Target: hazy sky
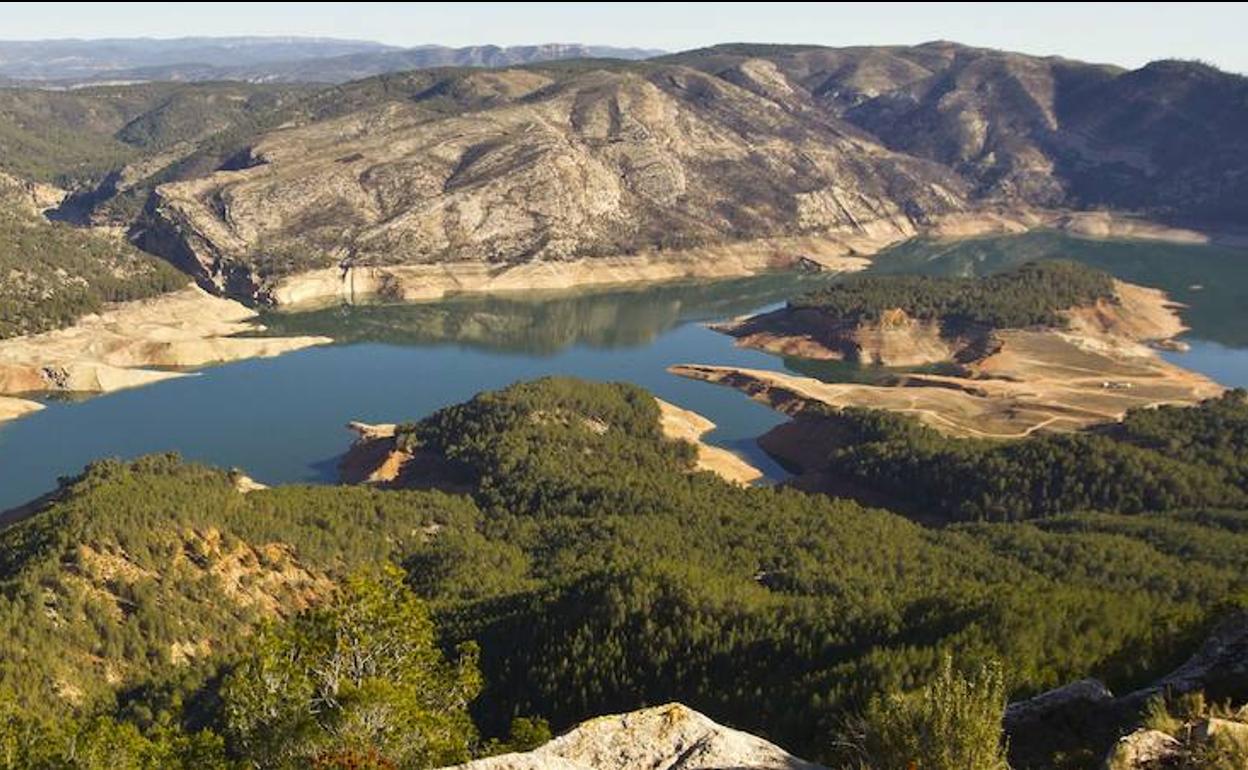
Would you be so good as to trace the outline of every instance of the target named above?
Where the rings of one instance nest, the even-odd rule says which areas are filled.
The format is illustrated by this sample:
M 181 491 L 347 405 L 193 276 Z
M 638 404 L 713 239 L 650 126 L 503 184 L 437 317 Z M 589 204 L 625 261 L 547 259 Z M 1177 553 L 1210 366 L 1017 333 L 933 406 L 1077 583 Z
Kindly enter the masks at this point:
M 945 3 L 288 3 L 0 3 L 0 39 L 218 35 L 314 35 L 376 40 L 396 45 L 439 44 L 450 45 L 579 42 L 678 50 L 731 41 L 810 43 L 830 45 L 915 43 L 936 39 L 1133 66 L 1161 57 L 1200 58 L 1229 70 L 1248 73 L 1248 3 Z

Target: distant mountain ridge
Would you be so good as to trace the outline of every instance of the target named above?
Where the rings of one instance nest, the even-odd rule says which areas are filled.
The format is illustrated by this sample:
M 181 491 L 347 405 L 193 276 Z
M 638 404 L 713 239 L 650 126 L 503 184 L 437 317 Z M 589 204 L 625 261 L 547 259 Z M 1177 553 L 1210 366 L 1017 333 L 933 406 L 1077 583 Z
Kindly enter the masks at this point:
M 374 42 L 312 37 L 247 37 L 190 37 L 167 39 L 147 38 L 59 39 L 25 41 L 0 40 L 0 76 L 18 80 L 89 79 L 138 68 L 194 63 L 211 66 L 245 66 L 274 61 L 285 61 L 389 50 L 394 47 Z
M 251 82 L 303 82 L 338 83 L 386 73 L 440 66 L 504 67 L 553 60 L 591 58 L 643 59 L 666 53 L 658 50 L 565 43 L 508 46 L 486 45 L 459 47 L 432 45 L 401 47 L 365 41 L 293 37 L 240 37 L 226 38 L 0 41 L 0 80 L 64 86 L 106 82 L 233 80 Z

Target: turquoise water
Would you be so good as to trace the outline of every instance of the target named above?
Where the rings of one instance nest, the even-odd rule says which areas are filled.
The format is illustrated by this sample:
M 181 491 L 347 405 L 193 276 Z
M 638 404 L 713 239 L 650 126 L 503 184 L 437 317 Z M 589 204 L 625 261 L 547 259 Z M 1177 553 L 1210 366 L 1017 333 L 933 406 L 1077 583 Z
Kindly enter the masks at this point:
M 730 389 L 677 377 L 665 371 L 670 364 L 692 362 L 781 370 L 832 380 L 870 380 L 881 372 L 841 364 L 787 359 L 734 347 L 730 338 L 704 328 L 703 322 L 758 311 L 829 279 L 821 276 L 775 275 L 739 281 L 675 285 L 591 294 L 461 298 L 420 305 L 333 307 L 303 313 L 273 315 L 265 319 L 274 334 L 316 333 L 333 336 L 339 343 L 281 356 L 209 368 L 184 378 L 84 400 L 48 400 L 46 410 L 0 427 L 0 511 L 53 489 L 59 476 L 76 474 L 92 459 L 171 451 L 221 467 L 239 467 L 264 483 L 335 480 L 337 459 L 353 438 L 344 426 L 350 420 L 389 422 L 411 420 L 482 391 L 549 374 L 634 382 L 677 404 L 701 412 L 719 425 L 708 440 L 744 455 L 778 479 L 785 474 L 753 442 L 784 417 Z M 1188 307 L 1190 353 L 1166 353 L 1176 363 L 1206 373 L 1227 385 L 1248 386 L 1248 252 L 1214 248 L 1079 240 L 1048 233 L 943 243 L 915 241 L 881 254 L 873 270 L 971 275 L 1002 269 L 1028 259 L 1057 256 L 1079 259 L 1133 281 L 1165 288 Z
M 225 467 L 239 467 L 264 483 L 335 480 L 337 459 L 354 437 L 344 426 L 348 421 L 395 422 L 415 419 L 484 390 L 550 374 L 634 382 L 677 404 L 700 411 L 718 424 L 709 440 L 743 454 L 776 478 L 784 474 L 752 441 L 785 418 L 731 390 L 667 374 L 666 368 L 674 363 L 713 362 L 760 368 L 780 368 L 779 358 L 734 347 L 730 338 L 705 328 L 701 322 L 752 312 L 828 280 L 817 276 L 777 275 L 754 279 L 591 294 L 503 299 L 481 297 L 418 305 L 341 307 L 266 318 L 272 333 L 332 333 L 341 343 L 280 356 L 208 368 L 187 377 L 83 400 L 48 400 L 47 409 L 0 427 L 0 511 L 54 489 L 58 476 L 76 474 L 91 460 L 174 450 L 188 458 Z

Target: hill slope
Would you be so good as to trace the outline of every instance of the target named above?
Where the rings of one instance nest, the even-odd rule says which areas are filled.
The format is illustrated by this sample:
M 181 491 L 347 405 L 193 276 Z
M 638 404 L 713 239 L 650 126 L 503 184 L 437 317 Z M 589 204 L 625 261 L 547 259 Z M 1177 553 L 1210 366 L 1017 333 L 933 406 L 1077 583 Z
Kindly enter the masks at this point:
M 913 233 L 916 222 L 965 209 L 964 184 L 941 166 L 888 151 L 846 123 L 818 114 L 793 115 L 777 104 L 718 78 L 680 66 L 587 65 L 451 74 L 410 98 L 391 98 L 332 119 L 267 134 L 250 146 L 251 167 L 159 186 L 150 204 L 152 245 L 220 286 L 232 280 L 260 293 L 277 278 L 315 268 L 464 261 L 503 264 L 625 254 L 838 228 L 862 232 Z
M 1044 58 L 940 42 L 911 47 L 844 48 L 724 46 L 667 57 L 733 80 L 764 94 L 787 89 L 790 103 L 834 114 L 871 133 L 890 148 L 943 163 L 967 179 L 979 196 L 1026 201 L 1036 205 L 1099 206 L 1195 219 L 1243 222 L 1248 143 L 1243 128 L 1248 123 L 1248 79 L 1195 62 L 1159 61 L 1133 71 L 1052 57 Z
M 0 339 L 40 332 L 70 324 L 87 313 L 99 311 L 106 303 L 149 297 L 187 286 L 187 277 L 164 262 L 139 251 L 119 237 L 77 229 L 62 223 L 48 222 L 38 211 L 43 207 L 55 204 L 64 193 L 44 186 L 25 184 L 0 172 L 0 282 Z
M 873 694 L 927 680 L 945 651 L 970 662 L 996 656 L 1008 663 L 1014 695 L 1023 696 L 1084 676 L 1098 675 L 1115 688 L 1131 689 L 1187 656 L 1218 606 L 1244 589 L 1246 514 L 1233 511 L 1150 510 L 1136 515 L 1062 514 L 1023 524 L 968 524 L 932 531 L 888 512 L 785 489 L 740 487 L 692 470 L 693 447 L 663 439 L 655 399 L 633 386 L 550 379 L 485 394 L 398 431 L 410 449 L 438 455 L 470 481 L 471 495 L 349 487 L 285 487 L 254 491 L 237 476 L 164 457 L 98 463 L 38 511 L 0 531 L 0 702 L 48 716 L 108 714 L 162 736 L 218 723 L 220 673 L 235 665 L 257 623 L 317 603 L 347 574 L 382 563 L 401 564 L 409 585 L 433 607 L 444 643 L 477 642 L 485 688 L 472 709 L 484 735 L 501 735 L 516 714 L 543 716 L 559 731 L 590 717 L 675 700 L 817 759 L 831 758 L 838 721 Z M 1044 757 L 1017 767 L 1054 767 Z M 228 745 L 243 760 L 248 746 Z
M 640 62 L 582 61 L 500 70 L 428 70 L 363 80 L 330 89 L 231 138 L 193 163 L 168 168 L 143 188 L 154 189 L 143 224 L 144 243 L 211 283 L 248 296 L 265 297 L 282 279 L 308 270 L 453 262 L 509 264 L 673 251 L 751 239 L 819 235 L 899 239 L 961 212 L 1006 211 L 1024 222 L 1035 207 L 1109 207 L 1177 221 L 1243 222 L 1248 147 L 1239 128 L 1248 120 L 1248 80 L 1196 64 L 1164 61 L 1130 73 L 1111 67 L 938 43 L 906 48 L 717 47 Z

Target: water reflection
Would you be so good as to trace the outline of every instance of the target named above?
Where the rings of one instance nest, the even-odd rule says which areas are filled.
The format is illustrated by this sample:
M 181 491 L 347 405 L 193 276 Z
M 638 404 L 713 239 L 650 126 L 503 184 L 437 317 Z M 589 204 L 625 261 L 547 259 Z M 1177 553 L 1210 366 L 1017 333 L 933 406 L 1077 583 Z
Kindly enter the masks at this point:
M 549 355 L 577 344 L 606 349 L 634 347 L 650 344 L 662 333 L 682 323 L 715 320 L 751 312 L 836 280 L 836 276 L 820 274 L 780 273 L 747 279 L 697 283 L 689 282 L 588 293 L 535 293 L 499 295 L 463 295 L 429 303 L 341 305 L 300 312 L 274 312 L 262 317 L 269 335 L 312 334 L 330 336 L 340 343 L 379 342 L 402 345 L 457 344 L 494 351 Z

